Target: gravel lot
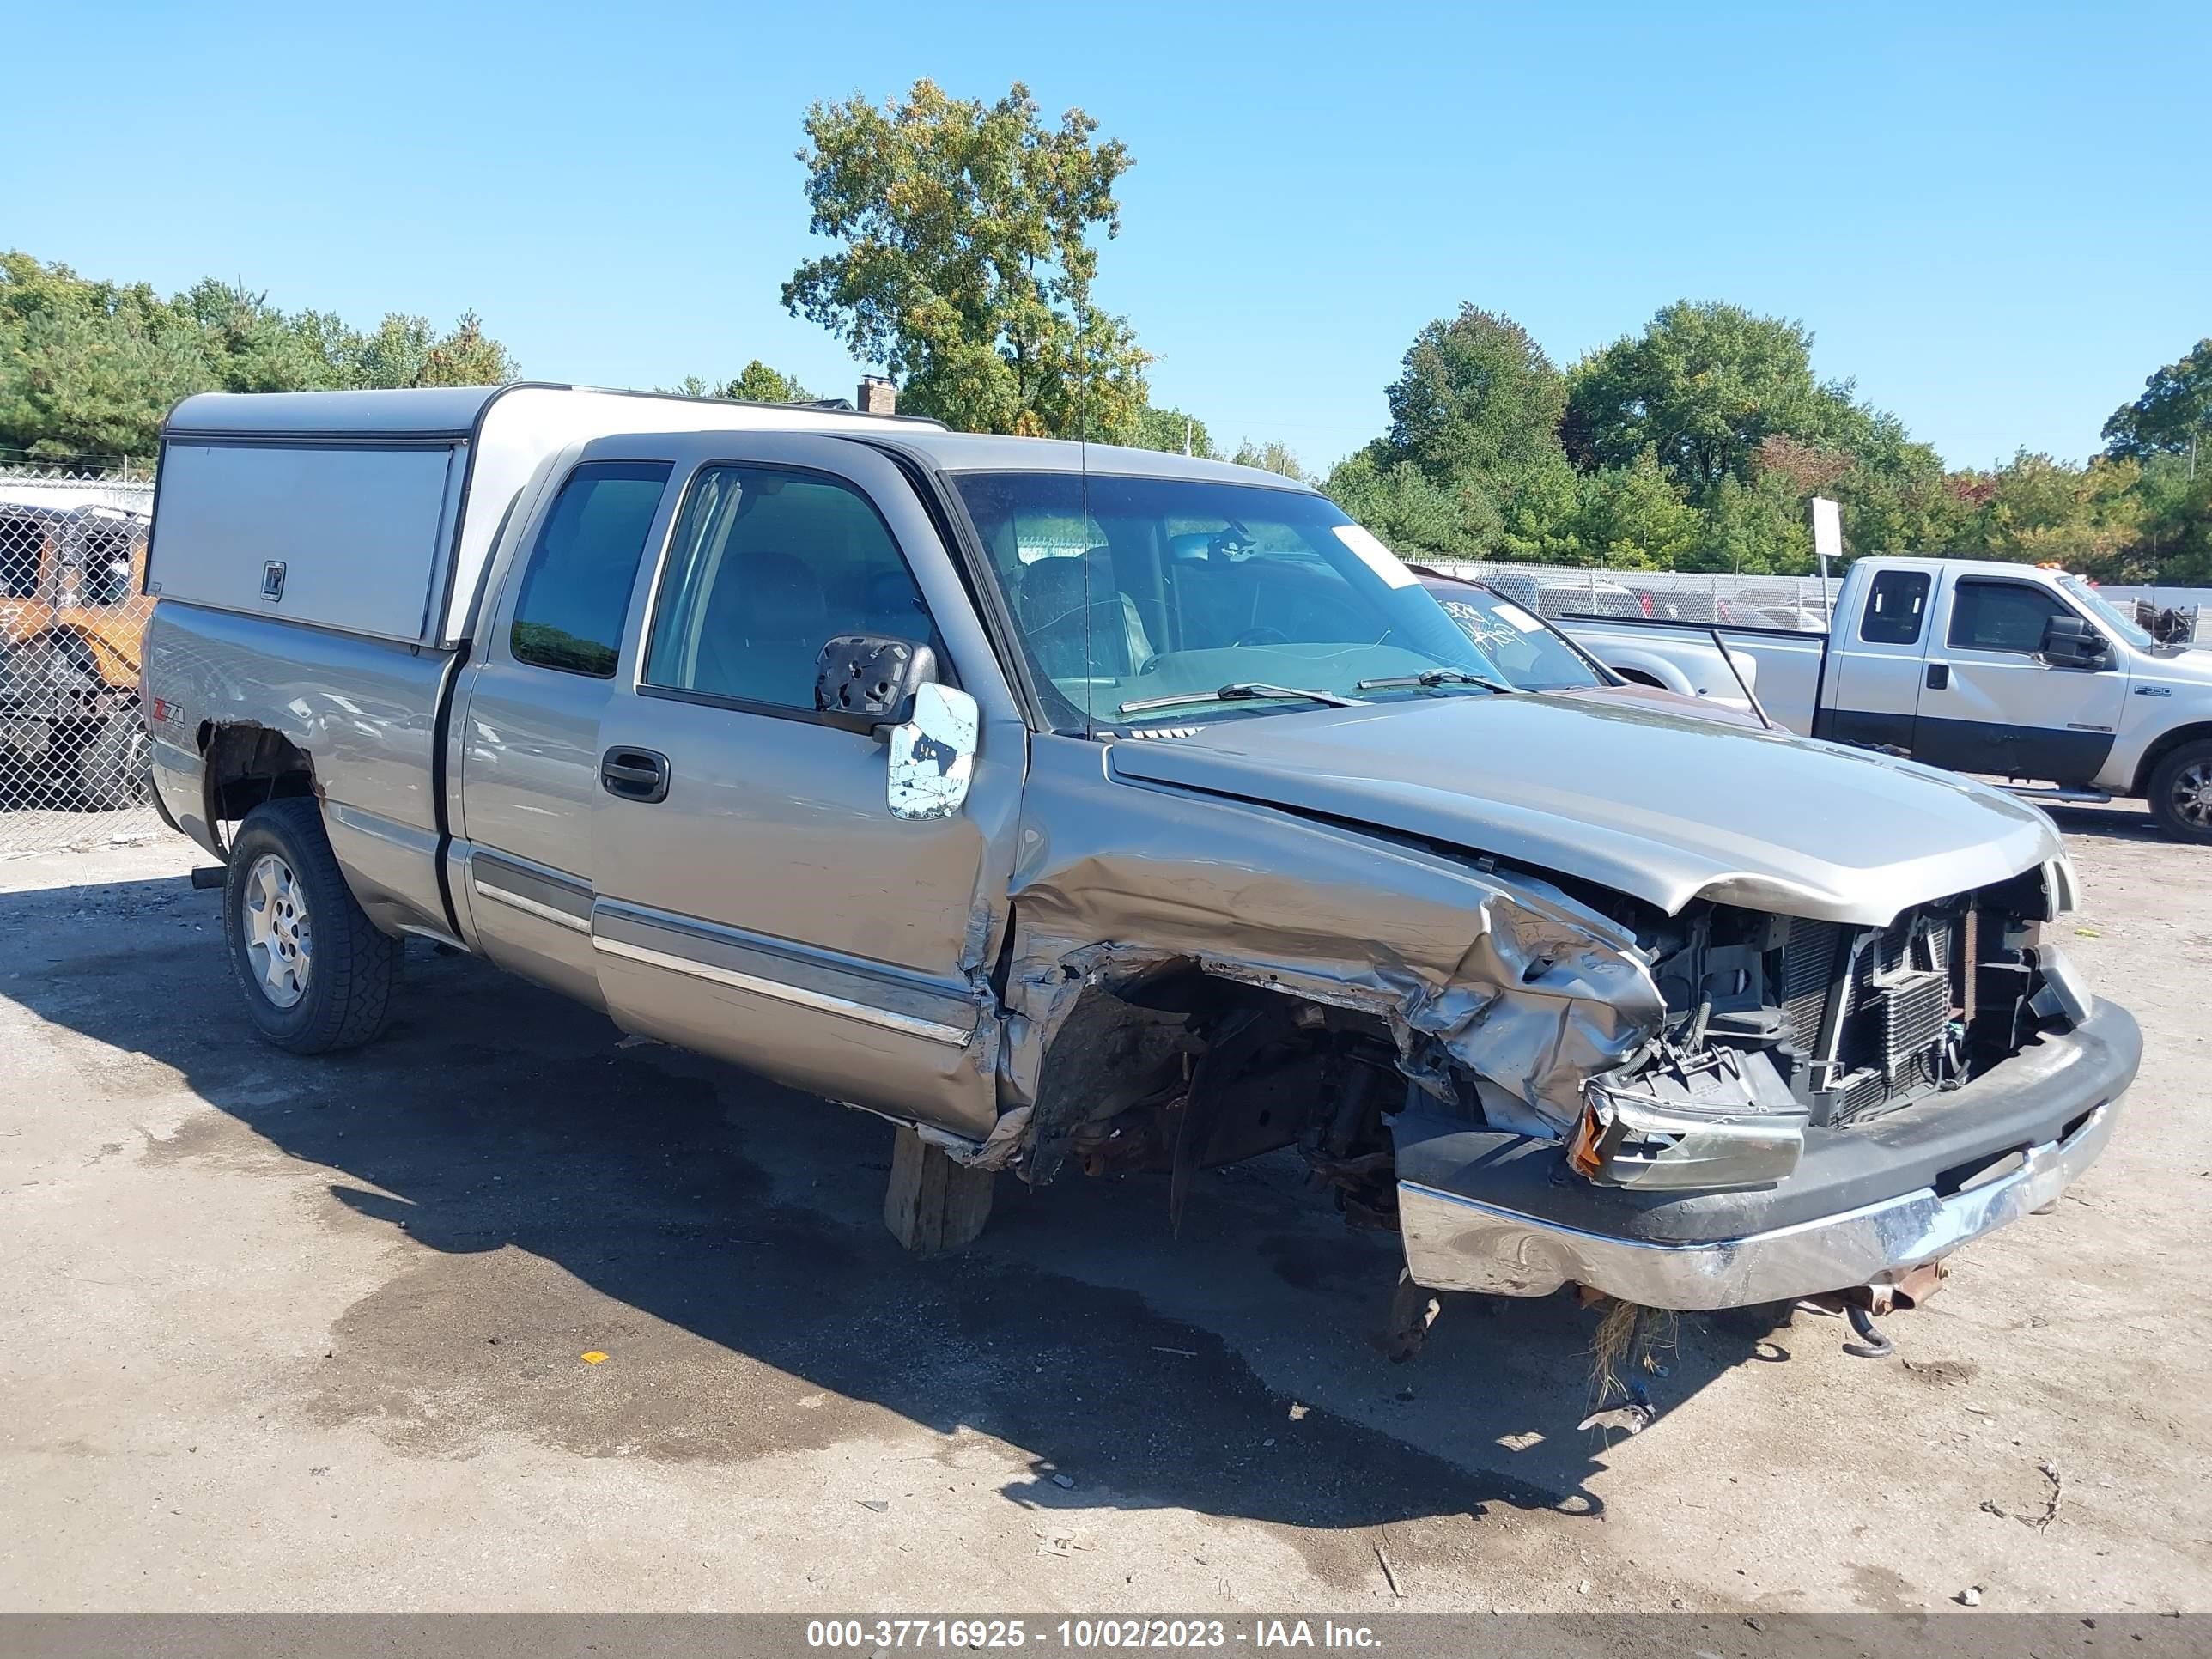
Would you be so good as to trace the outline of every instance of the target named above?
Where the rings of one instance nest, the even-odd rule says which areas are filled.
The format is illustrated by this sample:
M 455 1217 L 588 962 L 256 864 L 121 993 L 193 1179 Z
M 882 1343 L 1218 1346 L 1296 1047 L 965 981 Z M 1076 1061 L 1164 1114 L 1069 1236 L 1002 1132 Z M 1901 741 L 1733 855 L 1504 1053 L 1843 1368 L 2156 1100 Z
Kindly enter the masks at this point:
M 1656 1423 L 1633 1439 L 1580 1431 L 1592 1317 L 1567 1303 L 1450 1302 L 1426 1354 L 1394 1368 L 1371 1344 L 1395 1261 L 1392 1242 L 1351 1234 L 1279 1164 L 1207 1177 L 1172 1239 L 1161 1181 L 1064 1182 L 1035 1195 L 1006 1180 L 984 1243 L 962 1260 L 909 1261 L 879 1223 L 889 1128 L 655 1045 L 621 1045 L 608 1023 L 465 959 L 416 955 L 393 1031 L 356 1055 L 298 1061 L 251 1041 L 222 961 L 216 895 L 188 887 L 191 850 L 173 840 L 0 863 L 0 1488 L 10 1523 L 0 1605 L 13 1609 L 1521 1610 L 1941 1610 L 1973 1585 L 1985 1610 L 2212 1611 L 2212 1426 L 2206 1007 L 2212 1005 L 2212 852 L 2167 845 L 2129 812 L 2065 814 L 2088 895 L 2069 948 L 2143 1023 L 2148 1058 L 2112 1151 L 2059 1208 L 1969 1250 L 1930 1307 L 1889 1320 L 1896 1358 L 1846 1357 L 1842 1322 L 1805 1314 L 1769 1336 L 1686 1321 Z

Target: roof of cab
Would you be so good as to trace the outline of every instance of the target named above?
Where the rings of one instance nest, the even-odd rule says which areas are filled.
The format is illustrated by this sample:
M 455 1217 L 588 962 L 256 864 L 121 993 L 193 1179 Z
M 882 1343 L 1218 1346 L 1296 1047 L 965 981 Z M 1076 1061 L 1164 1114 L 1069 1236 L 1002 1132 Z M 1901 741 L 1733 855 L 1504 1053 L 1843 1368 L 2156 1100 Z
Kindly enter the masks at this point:
M 1265 470 L 1156 450 L 1076 441 L 925 428 L 883 434 L 946 472 L 1024 471 L 1177 478 L 1255 485 L 1311 493 L 1310 485 Z

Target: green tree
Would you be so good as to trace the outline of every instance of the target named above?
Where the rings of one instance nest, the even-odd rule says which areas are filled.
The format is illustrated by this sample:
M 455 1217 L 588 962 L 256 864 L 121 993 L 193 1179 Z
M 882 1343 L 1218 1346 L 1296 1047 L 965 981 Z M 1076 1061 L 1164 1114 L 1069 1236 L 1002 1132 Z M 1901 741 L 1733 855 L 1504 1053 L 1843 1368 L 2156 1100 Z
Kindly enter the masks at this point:
M 1140 447 L 1177 453 L 1187 452 L 1194 457 L 1212 459 L 1218 457 L 1206 424 L 1178 409 L 1153 407 L 1148 404 L 1139 412 L 1136 428 L 1129 441 Z
M 1500 505 L 1501 529 L 1495 550 L 1501 557 L 1552 563 L 1580 564 L 1589 562 L 1591 556 L 1582 542 L 1584 481 L 1561 453 L 1513 474 Z
M 1256 468 L 1304 482 L 1307 476 L 1294 453 L 1278 440 L 1258 444 L 1248 438 L 1241 441 L 1231 459 L 1235 465 Z
M 160 422 L 171 405 L 187 393 L 217 384 L 200 330 L 145 283 L 128 286 L 84 279 L 63 264 L 46 265 L 21 252 L 0 252 L 0 453 L 62 458 L 150 455 Z
M 843 246 L 801 265 L 781 291 L 787 310 L 829 327 L 859 359 L 883 363 L 902 383 L 902 406 L 963 428 L 1125 441 L 1135 437 L 1146 402 L 1146 355 L 1126 319 L 1102 311 L 1091 297 L 1099 258 L 1091 233 L 1119 234 L 1115 185 L 1132 161 L 1120 141 L 1095 142 L 1096 120 L 1070 109 L 1055 129 L 1046 125 L 1027 88 L 1018 82 L 993 104 L 953 99 L 924 78 L 902 100 L 878 108 L 859 98 L 810 106 L 804 124 L 811 230 Z
M 0 451 L 52 457 L 150 457 L 162 418 L 182 397 L 210 389 L 248 392 L 496 383 L 515 378 L 517 368 L 503 346 L 487 337 L 472 313 L 442 336 L 423 318 L 389 314 L 373 333 L 362 334 L 328 313 L 285 313 L 243 284 L 208 280 L 165 301 L 146 284 L 127 286 L 83 278 L 67 267 L 13 252 L 0 255 Z
M 2194 459 L 2199 447 L 2212 440 L 2212 338 L 2205 338 L 2175 363 L 2163 367 L 2146 379 L 2144 394 L 2115 411 L 2101 429 L 2110 459 L 2142 460 L 2154 454 L 2183 455 Z
M 1566 381 L 1528 331 L 1510 319 L 1464 303 L 1455 318 L 1436 319 L 1421 330 L 1401 361 L 1401 374 L 1385 392 L 1392 418 L 1388 440 L 1397 459 L 1412 461 L 1437 483 L 1446 483 L 1470 476 L 1484 477 L 1540 464 L 1559 453 L 1559 427 L 1566 406 Z
M 2112 560 L 2106 572 L 2113 580 L 2189 586 L 2212 586 L 2212 466 L 2200 465 L 2192 479 L 2185 457 L 2160 454 L 2143 459 L 2136 494 L 2141 513 L 2132 542 Z
M 1669 569 L 1687 568 L 1706 538 L 1704 520 L 1648 453 L 1627 466 L 1607 466 L 1583 477 L 1576 538 L 1581 556 L 1571 562 L 1628 568 Z
M 807 403 L 816 401 L 816 395 L 803 386 L 794 377 L 786 375 L 757 358 L 749 362 L 744 370 L 712 395 L 746 401 L 775 404 Z
M 1409 461 L 1395 459 L 1386 440 L 1377 440 L 1334 467 L 1321 488 L 1350 516 L 1401 554 L 1431 553 L 1455 558 L 1480 558 L 1496 544 L 1503 529 L 1496 504 L 1477 484 L 1441 485 Z
M 1814 562 L 1804 495 L 1786 472 L 1760 469 L 1747 483 L 1732 477 L 1723 477 L 1705 514 L 1701 545 L 1685 561 L 1684 568 L 1764 574 L 1807 572 Z
M 1585 357 L 1571 369 L 1562 434 L 1570 455 L 1583 468 L 1634 465 L 1647 450 L 1694 506 L 1712 501 L 1723 477 L 1748 480 L 1753 459 L 1765 439 L 1775 434 L 1815 440 L 1831 437 L 1849 403 L 1848 386 L 1821 387 L 1811 374 L 1811 336 L 1795 321 L 1759 316 L 1728 303 L 1680 301 L 1660 310 L 1640 337 L 1627 337 Z

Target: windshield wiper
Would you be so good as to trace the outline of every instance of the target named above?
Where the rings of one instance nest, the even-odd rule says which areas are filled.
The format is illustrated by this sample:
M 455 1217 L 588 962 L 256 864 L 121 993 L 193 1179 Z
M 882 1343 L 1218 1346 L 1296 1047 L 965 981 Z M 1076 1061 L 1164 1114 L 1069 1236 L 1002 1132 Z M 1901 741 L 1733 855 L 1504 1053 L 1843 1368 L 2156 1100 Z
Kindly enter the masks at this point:
M 1189 702 L 1224 702 L 1269 697 L 1299 698 L 1334 707 L 1353 708 L 1361 706 L 1359 700 L 1322 690 L 1286 687 L 1255 680 L 1231 683 L 1214 690 L 1201 690 L 1134 700 L 1120 704 L 1118 712 L 1123 715 Z
M 1497 680 L 1454 669 L 1435 668 L 1419 673 L 1360 680 L 1356 688 L 1362 690 L 1414 686 L 1434 688 L 1448 684 L 1462 684 L 1479 686 L 1492 692 L 1502 694 L 1517 694 L 1519 689 Z

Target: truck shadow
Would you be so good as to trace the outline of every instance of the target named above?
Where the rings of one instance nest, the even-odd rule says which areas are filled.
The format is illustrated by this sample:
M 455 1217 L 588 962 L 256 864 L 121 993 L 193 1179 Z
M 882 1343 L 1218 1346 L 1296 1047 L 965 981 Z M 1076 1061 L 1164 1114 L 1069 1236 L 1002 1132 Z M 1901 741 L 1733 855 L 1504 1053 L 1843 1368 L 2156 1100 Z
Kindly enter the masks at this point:
M 1002 1490 L 1042 1510 L 1164 1507 L 1322 1529 L 1484 1512 L 1492 1504 L 1595 1517 L 1605 1437 L 1583 1429 L 1594 1316 L 1565 1300 L 1492 1304 L 1452 1297 L 1425 1354 L 1391 1366 L 1372 1344 L 1397 1262 L 1395 1239 L 1351 1232 L 1282 1168 L 1262 1162 L 1208 1178 L 1173 1237 L 1158 1182 L 1068 1176 L 1036 1194 L 1006 1176 L 984 1242 L 959 1259 L 915 1261 L 894 1244 L 878 1218 L 891 1131 L 884 1124 L 659 1045 L 622 1042 L 610 1022 L 471 960 L 413 949 L 393 1027 L 377 1044 L 348 1055 L 300 1060 L 251 1039 L 221 949 L 217 898 L 177 878 L 0 896 L 0 979 L 98 1089 L 105 1068 L 145 1056 L 277 1152 L 331 1171 L 325 1224 L 404 1235 L 414 1263 L 338 1322 L 313 1409 L 390 1436 L 415 1403 L 450 1428 L 456 1401 L 480 1400 L 483 1431 L 518 1428 L 568 1450 L 743 1460 L 787 1448 L 821 1397 L 884 1409 L 950 1437 L 973 1429 L 1023 1450 L 1031 1468 Z M 577 1420 L 575 1391 L 516 1382 L 519 1348 L 572 1376 L 583 1331 L 627 1329 L 631 1358 L 668 1364 L 621 1421 Z M 1662 1413 L 1745 1358 L 1788 1357 L 1771 1344 L 1685 1321 L 1669 1376 L 1650 1384 Z M 220 1119 L 198 1116 L 145 1156 L 253 1167 L 268 1151 Z M 770 1367 L 746 1385 L 754 1407 L 733 1414 L 716 1368 Z
M 2119 802 L 2100 805 L 2078 805 L 2047 801 L 2034 802 L 2043 809 L 2064 835 L 2089 836 L 2108 840 L 2165 843 L 2172 840 L 2140 802 Z

